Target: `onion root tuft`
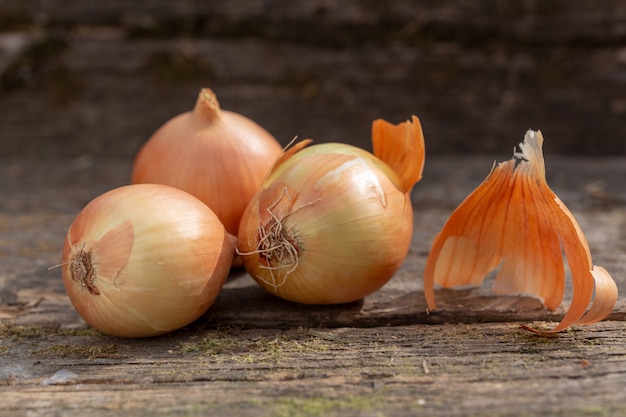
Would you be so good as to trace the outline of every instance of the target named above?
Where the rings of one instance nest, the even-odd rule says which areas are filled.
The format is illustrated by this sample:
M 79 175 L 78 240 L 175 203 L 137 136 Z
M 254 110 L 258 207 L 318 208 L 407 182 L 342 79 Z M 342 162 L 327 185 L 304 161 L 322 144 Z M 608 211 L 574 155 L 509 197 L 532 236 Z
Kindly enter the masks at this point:
M 279 216 L 274 210 L 286 197 L 289 202 L 287 206 L 292 207 L 293 199 L 287 187 L 284 187 L 277 200 L 265 209 L 271 218 L 262 226 L 260 219 L 257 228 L 257 244 L 255 250 L 248 252 L 237 252 L 241 256 L 254 255 L 259 255 L 259 268 L 269 270 L 271 282 L 259 276 L 255 277 L 269 286 L 276 292 L 278 288 L 285 284 L 289 275 L 296 270 L 299 264 L 299 258 L 302 248 L 294 231 L 286 227 L 284 222 L 287 217 L 299 210 L 315 203 L 314 201 L 287 212 Z M 280 278 L 275 275 L 275 271 L 287 269 Z
M 100 295 L 100 292 L 95 285 L 96 276 L 96 272 L 93 265 L 91 252 L 80 249 L 76 254 L 70 263 L 70 270 L 72 279 L 91 294 L 94 295 Z

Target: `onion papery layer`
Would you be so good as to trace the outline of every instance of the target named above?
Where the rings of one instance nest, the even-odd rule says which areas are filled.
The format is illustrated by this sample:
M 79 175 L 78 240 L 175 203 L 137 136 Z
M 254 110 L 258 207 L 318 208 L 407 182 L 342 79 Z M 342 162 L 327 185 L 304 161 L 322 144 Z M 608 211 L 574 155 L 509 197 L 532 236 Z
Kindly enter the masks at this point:
M 314 146 L 311 153 L 286 167 L 278 178 L 262 191 L 244 215 L 239 245 L 247 269 L 260 285 L 281 298 L 306 304 L 335 304 L 358 300 L 382 287 L 398 269 L 405 258 L 410 244 L 413 218 L 409 196 L 398 190 L 391 180 L 368 161 L 357 156 L 340 153 L 317 153 Z M 323 175 L 309 175 L 321 166 L 325 166 Z
M 513 159 L 495 166 L 487 177 L 455 210 L 434 240 L 425 268 L 424 285 L 426 299 L 429 309 L 437 309 L 434 287 L 436 283 L 447 288 L 481 284 L 487 274 L 499 267 L 493 289 L 497 294 L 532 294 L 541 299 L 547 309 L 554 310 L 562 303 L 565 285 L 564 254 L 571 272 L 573 299 L 561 322 L 545 332 L 557 332 L 576 324 L 590 324 L 601 320 L 609 314 L 616 302 L 618 291 L 614 279 L 601 267 L 593 265 L 587 240 L 573 215 L 549 187 L 546 181 L 544 160 L 542 151 L 543 139 L 541 132 L 529 130 Z

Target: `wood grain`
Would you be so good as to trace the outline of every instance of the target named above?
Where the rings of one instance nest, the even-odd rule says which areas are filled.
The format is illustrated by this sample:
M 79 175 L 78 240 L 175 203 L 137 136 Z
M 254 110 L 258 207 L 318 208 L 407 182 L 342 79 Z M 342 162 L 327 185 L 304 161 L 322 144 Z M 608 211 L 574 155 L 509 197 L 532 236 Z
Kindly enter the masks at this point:
M 548 182 L 573 213 L 587 236 L 595 263 L 604 266 L 616 280 L 621 293 L 626 292 L 626 124 L 625 77 L 626 3 L 617 0 L 436 2 L 391 0 L 380 3 L 365 0 L 288 2 L 281 0 L 107 2 L 4 0 L 0 4 L 0 416 L 199 416 L 209 415 L 289 417 L 340 416 L 626 416 L 626 303 L 622 297 L 606 321 L 590 326 L 578 326 L 552 337 L 539 337 L 519 328 L 523 324 L 544 326 L 560 319 L 572 295 L 567 287 L 565 303 L 554 312 L 546 311 L 535 298 L 491 296 L 488 288 L 436 292 L 440 309 L 427 313 L 420 279 L 432 240 L 456 205 L 486 176 L 495 160 L 507 159 L 527 128 L 543 130 Z M 371 121 L 381 117 L 397 123 L 415 114 L 421 118 L 428 150 L 424 178 L 414 191 L 415 228 L 409 256 L 398 273 L 381 290 L 359 302 L 335 306 L 302 306 L 282 301 L 261 290 L 243 270 L 234 271 L 213 307 L 195 323 L 170 335 L 149 339 L 130 340 L 107 337 L 87 327 L 65 295 L 58 265 L 67 228 L 81 208 L 99 194 L 129 182 L 133 155 L 152 133 L 171 116 L 190 110 L 201 86 L 214 88 L 224 108 L 242 113 L 262 124 L 284 144 L 296 136 L 321 142 L 342 141 L 369 149 Z
M 338 3 L 316 0 L 301 4 L 278 0 L 213 2 L 177 1 L 153 1 L 136 4 L 119 1 L 88 3 L 77 1 L 52 2 L 4 0 L 0 12 L 0 156 L 99 155 L 131 157 L 160 125 L 175 115 L 190 110 L 201 87 L 213 87 L 224 108 L 242 113 L 262 124 L 284 144 L 296 136 L 321 142 L 338 141 L 353 143 L 369 148 L 371 121 L 380 117 L 399 123 L 415 114 L 422 119 L 430 153 L 507 153 L 528 128 L 542 129 L 549 150 L 570 154 L 626 154 L 625 141 L 624 52 L 626 5 L 619 1 L 522 1 L 513 3 L 485 0 L 462 2 L 437 2 L 392 0 L 382 3 L 354 0 Z
M 557 416 L 620 415 L 625 412 L 626 397 L 622 388 L 626 379 L 624 326 L 623 322 L 607 322 L 582 330 L 573 330 L 550 339 L 535 337 L 513 325 L 491 324 L 418 325 L 369 329 L 292 329 L 214 330 L 195 327 L 164 338 L 132 341 L 51 331 L 37 335 L 11 335 L 11 330 L 4 330 L 3 357 L 9 360 L 14 373 L 6 377 L 7 366 L 2 367 L 7 383 L 0 388 L 2 413 L 45 415 L 51 409 L 64 415 L 111 415 L 122 412 L 131 415 L 204 415 L 208 413 L 244 416 L 315 416 L 368 415 L 403 416 L 422 414 L 434 416 L 489 416 L 552 415 Z M 70 377 L 55 384 L 53 376 L 60 370 Z

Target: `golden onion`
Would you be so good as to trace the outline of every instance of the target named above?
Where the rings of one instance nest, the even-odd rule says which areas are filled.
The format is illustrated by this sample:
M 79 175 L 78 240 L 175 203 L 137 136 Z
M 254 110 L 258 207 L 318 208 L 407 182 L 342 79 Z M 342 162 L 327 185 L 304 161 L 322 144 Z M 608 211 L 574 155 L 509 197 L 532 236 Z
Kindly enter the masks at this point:
M 419 121 L 414 115 L 413 120 L 395 126 L 380 119 L 373 123 L 372 134 L 375 155 L 348 144 L 330 143 L 306 147 L 310 141 L 301 142 L 285 152 L 279 159 L 244 213 L 239 229 L 238 251 L 247 270 L 260 286 L 283 299 L 308 304 L 330 304 L 351 302 L 362 298 L 382 287 L 400 267 L 408 252 L 413 229 L 413 215 L 410 193 L 413 186 L 421 177 L 424 159 L 424 142 Z
M 77 311 L 88 324 L 106 334 L 124 337 L 142 337 L 159 335 L 179 329 L 197 319 L 211 306 L 227 277 L 235 250 L 234 237 L 228 234 L 217 217 L 204 203 L 187 193 L 169 186 L 153 184 L 136 184 L 122 187 L 109 191 L 94 199 L 76 216 L 67 233 L 63 253 L 62 273 L 64 284 L 70 299 Z
M 216 96 L 209 88 L 200 91 L 193 111 L 181 114 L 168 121 L 157 130 L 143 146 L 135 157 L 132 175 L 132 183 L 156 183 L 168 185 L 181 189 L 199 198 L 214 211 L 231 234 L 236 235 L 242 213 L 271 167 L 276 158 L 281 154 L 282 148 L 272 135 L 252 120 L 238 113 L 221 109 Z

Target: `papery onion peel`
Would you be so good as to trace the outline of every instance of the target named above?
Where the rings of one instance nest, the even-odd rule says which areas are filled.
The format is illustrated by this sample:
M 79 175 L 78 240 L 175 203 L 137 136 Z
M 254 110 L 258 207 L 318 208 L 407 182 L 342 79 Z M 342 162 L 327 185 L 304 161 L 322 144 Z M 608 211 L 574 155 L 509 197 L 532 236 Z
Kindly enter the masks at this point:
M 493 288 L 495 294 L 533 294 L 540 298 L 547 309 L 554 310 L 561 304 L 564 295 L 565 281 L 563 252 L 567 258 L 573 285 L 573 299 L 561 322 L 544 333 L 558 332 L 575 324 L 590 324 L 602 320 L 610 313 L 616 301 L 618 291 L 615 282 L 604 268 L 593 265 L 587 240 L 573 215 L 549 187 L 546 181 L 544 160 L 542 151 L 543 139 L 541 132 L 529 130 L 513 159 L 495 166 L 486 179 L 455 210 L 433 242 L 424 273 L 424 289 L 429 311 L 437 308 L 434 289 L 435 284 L 448 288 L 460 286 L 479 286 L 487 274 L 499 267 Z M 528 330 L 540 331 L 527 326 Z

